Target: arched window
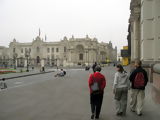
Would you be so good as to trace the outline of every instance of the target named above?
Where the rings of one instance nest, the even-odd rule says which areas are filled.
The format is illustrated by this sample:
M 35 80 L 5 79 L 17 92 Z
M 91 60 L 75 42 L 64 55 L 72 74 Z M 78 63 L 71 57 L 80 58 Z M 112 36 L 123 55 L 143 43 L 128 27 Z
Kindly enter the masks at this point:
M 66 52 L 66 47 L 64 47 L 64 52 Z
M 79 60 L 83 60 L 83 54 L 81 54 L 83 53 L 79 54 Z

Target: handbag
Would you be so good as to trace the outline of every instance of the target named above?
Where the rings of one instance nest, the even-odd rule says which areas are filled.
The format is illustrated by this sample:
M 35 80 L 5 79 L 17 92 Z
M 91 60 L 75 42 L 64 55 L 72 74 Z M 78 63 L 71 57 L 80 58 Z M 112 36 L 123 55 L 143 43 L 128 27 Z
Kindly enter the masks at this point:
M 96 82 L 96 81 L 93 75 L 92 74 L 93 81 L 93 85 L 91 85 L 91 88 L 93 92 L 99 91 L 100 90 L 98 82 Z

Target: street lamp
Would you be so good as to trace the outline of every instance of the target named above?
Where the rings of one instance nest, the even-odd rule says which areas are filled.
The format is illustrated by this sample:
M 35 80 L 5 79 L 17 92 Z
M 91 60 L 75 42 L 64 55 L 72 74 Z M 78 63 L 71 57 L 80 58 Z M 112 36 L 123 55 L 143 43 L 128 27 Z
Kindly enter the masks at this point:
M 29 72 L 29 60 L 28 59 L 30 55 L 30 51 L 26 50 L 25 55 L 25 56 L 27 59 L 27 68 L 26 72 Z

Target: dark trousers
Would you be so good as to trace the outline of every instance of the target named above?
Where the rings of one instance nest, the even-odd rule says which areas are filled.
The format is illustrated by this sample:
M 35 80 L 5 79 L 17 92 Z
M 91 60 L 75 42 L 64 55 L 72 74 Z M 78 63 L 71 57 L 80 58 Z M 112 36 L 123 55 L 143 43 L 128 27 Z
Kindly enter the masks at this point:
M 92 114 L 95 114 L 97 119 L 98 118 L 99 118 L 100 113 L 103 99 L 103 93 L 95 93 L 97 94 L 93 93 L 91 95 L 90 93 L 90 98 L 91 110 Z

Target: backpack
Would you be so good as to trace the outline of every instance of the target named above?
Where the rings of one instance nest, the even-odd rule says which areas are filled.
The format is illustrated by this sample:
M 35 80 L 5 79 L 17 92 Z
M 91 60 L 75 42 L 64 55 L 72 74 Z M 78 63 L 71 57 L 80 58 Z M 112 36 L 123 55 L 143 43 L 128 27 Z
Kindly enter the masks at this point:
M 134 87 L 137 88 L 145 87 L 145 81 L 144 74 L 141 72 L 140 72 L 136 74 L 134 81 Z
M 93 81 L 93 85 L 91 85 L 91 88 L 93 92 L 96 92 L 100 90 L 99 85 L 98 81 L 97 83 L 96 81 L 93 75 L 92 74 Z

